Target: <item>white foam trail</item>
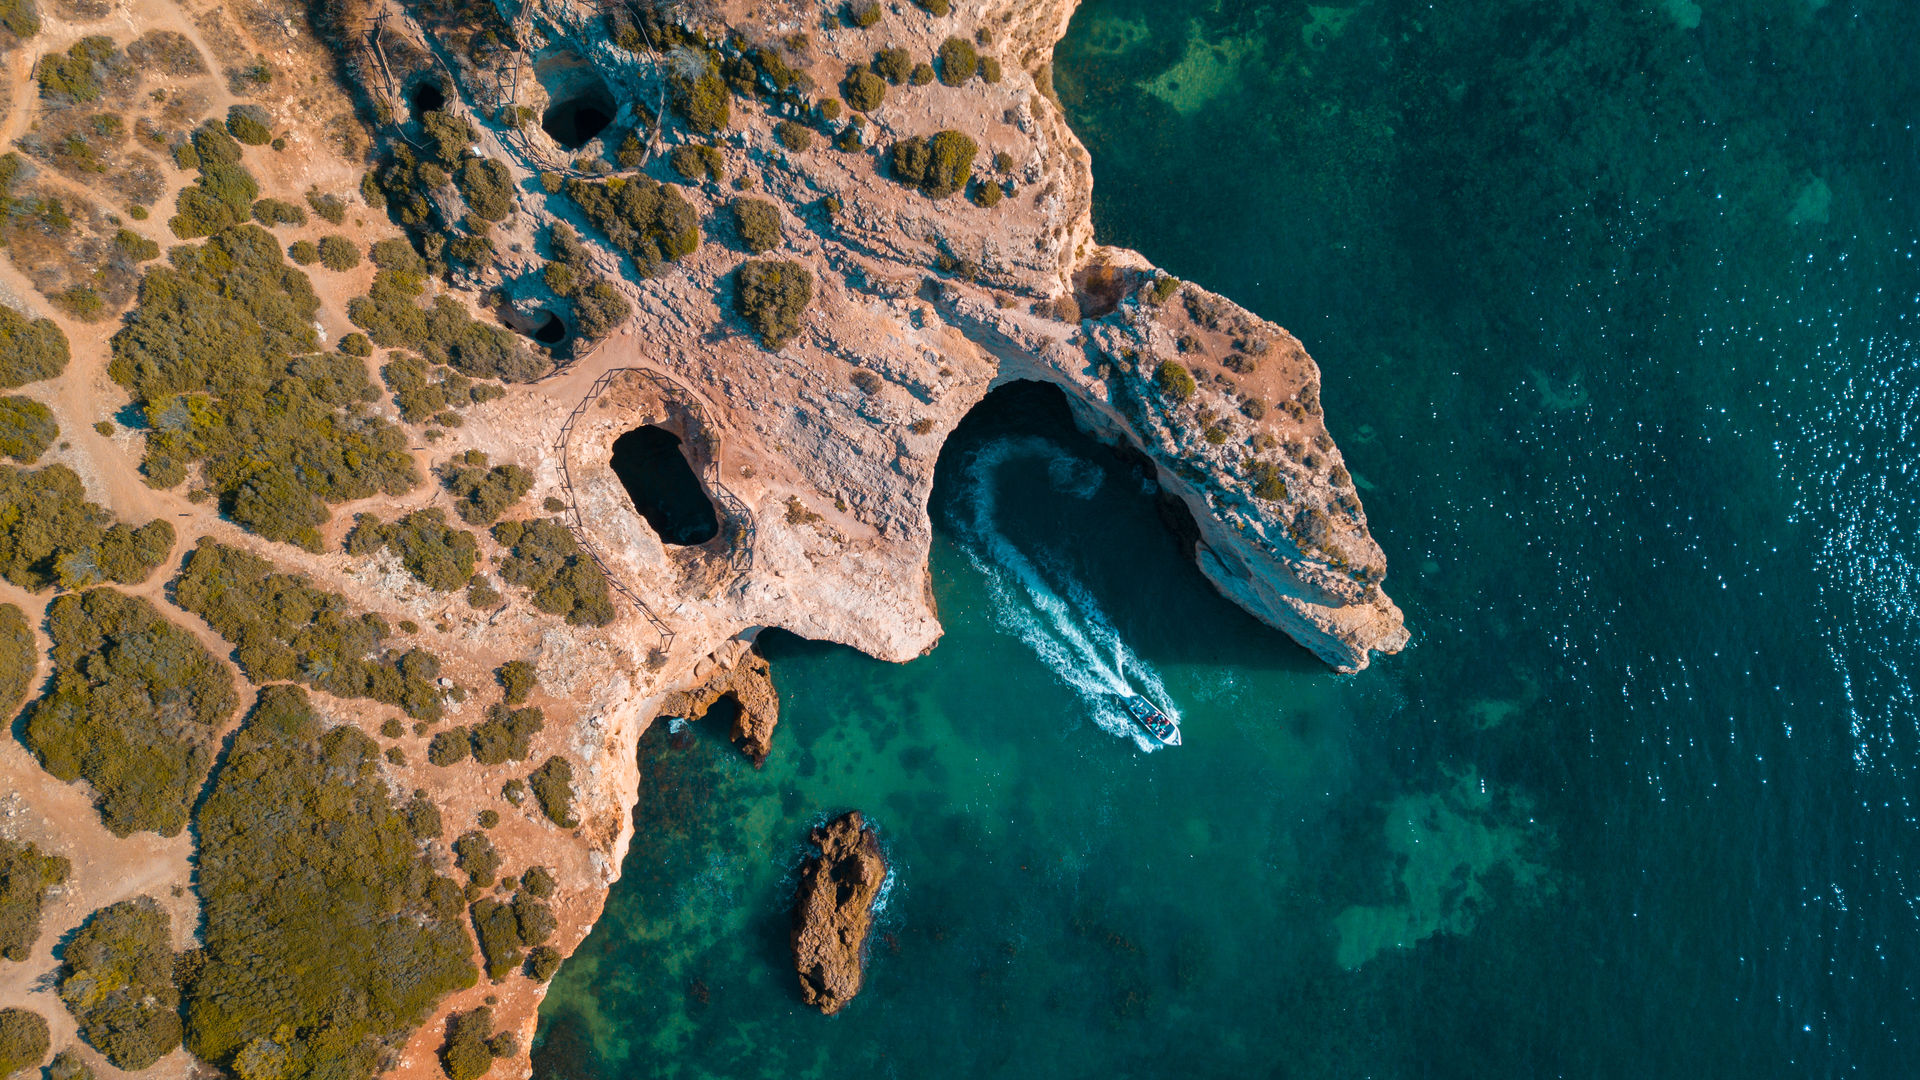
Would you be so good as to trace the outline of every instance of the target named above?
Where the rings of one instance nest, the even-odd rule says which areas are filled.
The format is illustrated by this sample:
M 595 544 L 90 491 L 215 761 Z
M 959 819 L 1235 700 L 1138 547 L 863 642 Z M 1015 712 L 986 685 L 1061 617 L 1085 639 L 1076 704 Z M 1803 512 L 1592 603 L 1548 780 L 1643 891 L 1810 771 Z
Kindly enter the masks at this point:
M 1032 457 L 1046 461 L 1051 485 L 1079 498 L 1091 498 L 1104 477 L 1097 465 L 1074 457 L 1047 440 L 1029 436 L 996 440 L 977 451 L 965 470 L 971 488 L 967 519 L 962 525 L 966 554 L 987 581 L 998 623 L 1028 646 L 1059 679 L 1082 698 L 1092 718 L 1105 732 L 1129 739 L 1144 752 L 1156 751 L 1161 745 L 1146 736 L 1117 703 L 1114 696 L 1134 692 L 1124 672 L 1130 668 L 1156 701 L 1166 701 L 1165 688 L 1157 673 L 1127 647 L 1114 626 L 1088 590 L 1060 567 L 1049 567 L 1067 595 L 1057 592 L 1041 569 L 996 528 L 997 494 L 994 471 L 1011 459 Z M 1177 720 L 1179 712 L 1166 707 L 1167 714 Z

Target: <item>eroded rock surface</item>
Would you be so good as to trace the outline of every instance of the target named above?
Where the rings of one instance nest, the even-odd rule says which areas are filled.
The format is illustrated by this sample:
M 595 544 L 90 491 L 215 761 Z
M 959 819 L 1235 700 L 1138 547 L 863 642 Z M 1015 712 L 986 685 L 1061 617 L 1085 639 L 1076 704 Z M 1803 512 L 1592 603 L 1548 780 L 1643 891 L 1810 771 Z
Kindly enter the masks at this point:
M 757 653 L 736 642 L 709 658 L 710 669 L 704 682 L 693 688 L 667 695 L 660 708 L 659 715 L 697 720 L 703 718 L 712 707 L 723 699 L 731 696 L 738 709 L 731 726 L 730 737 L 758 766 L 763 764 L 771 749 L 773 733 L 778 722 L 779 702 L 767 661 Z
M 801 870 L 791 939 L 803 1000 L 829 1016 L 843 1007 L 860 991 L 874 904 L 885 881 L 887 866 L 875 833 L 856 810 L 812 830 L 810 840 L 820 850 Z

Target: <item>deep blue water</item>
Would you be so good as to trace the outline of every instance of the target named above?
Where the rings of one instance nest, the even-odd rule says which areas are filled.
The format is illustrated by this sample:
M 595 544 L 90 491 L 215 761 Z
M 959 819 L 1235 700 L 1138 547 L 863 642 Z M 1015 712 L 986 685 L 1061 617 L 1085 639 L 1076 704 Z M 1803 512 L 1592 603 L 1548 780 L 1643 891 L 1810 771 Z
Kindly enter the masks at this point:
M 942 458 L 933 571 L 947 637 L 929 657 L 898 667 L 782 637 L 767 644 L 787 710 L 773 758 L 757 773 L 711 732 L 653 730 L 644 742 L 640 835 L 598 930 L 557 978 L 536 1063 L 542 1076 L 632 1076 L 1907 1076 L 1916 1072 L 1916 768 L 1920 766 L 1920 349 L 1915 348 L 1920 6 L 1911 3 L 1502 0 L 1446 7 L 1382 0 L 1350 6 L 1092 0 L 1058 51 L 1054 85 L 1094 159 L 1097 231 L 1292 328 L 1322 365 L 1328 420 L 1357 479 L 1415 638 L 1407 652 L 1343 679 L 1217 599 L 1189 566 L 1131 466 L 1072 432 L 1045 393 L 1002 393 L 969 420 Z M 809 822 L 851 806 L 870 812 L 898 866 L 863 996 L 831 1021 L 800 1007 L 784 952 L 787 886 Z M 1185 746 L 1151 754 L 1106 728 L 1097 689 L 1113 670 L 1157 686 L 1182 715 Z

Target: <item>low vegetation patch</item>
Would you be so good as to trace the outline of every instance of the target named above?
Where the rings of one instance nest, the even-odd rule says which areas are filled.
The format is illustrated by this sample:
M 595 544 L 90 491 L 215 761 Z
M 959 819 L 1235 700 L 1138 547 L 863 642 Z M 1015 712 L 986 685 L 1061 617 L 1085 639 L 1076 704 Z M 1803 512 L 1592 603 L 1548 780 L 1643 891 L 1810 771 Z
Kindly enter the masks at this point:
M 576 828 L 581 822 L 571 814 L 572 798 L 572 767 L 568 760 L 556 755 L 549 758 L 529 776 L 528 782 L 545 816 L 555 824 L 563 828 Z
M 195 463 L 233 521 L 268 538 L 320 551 L 319 526 L 330 518 L 327 504 L 410 490 L 418 481 L 403 432 L 367 410 L 377 394 L 359 360 L 336 353 L 319 354 L 314 321 L 320 305 L 308 278 L 286 262 L 270 232 L 249 223 L 222 231 L 202 245 L 175 248 L 167 265 L 153 267 L 142 282 L 139 305 L 112 340 L 111 378 L 129 390 L 149 423 L 143 469 L 150 485 L 166 489 L 184 482 Z
M 108 510 L 87 500 L 80 478 L 68 467 L 55 464 L 28 472 L 0 464 L 0 577 L 23 588 L 37 592 L 55 585 L 75 590 L 108 581 L 132 585 L 146 579 L 171 550 L 175 534 L 170 524 L 161 518 L 137 528 L 116 521 Z
M 490 1007 L 484 1005 L 470 1011 L 456 1014 L 449 1018 L 447 1038 L 440 1051 L 441 1064 L 449 1080 L 477 1080 L 490 1070 L 495 1059 L 509 1057 L 517 1052 L 518 1046 L 511 1031 L 493 1031 L 494 1017 Z
M 973 162 L 979 151 L 974 140 L 960 132 L 945 130 L 928 137 L 913 137 L 900 140 L 894 144 L 891 158 L 894 177 L 901 182 L 918 188 L 930 198 L 942 198 L 963 190 L 972 174 Z
M 455 510 L 464 522 L 477 526 L 491 525 L 526 494 L 534 484 L 531 472 L 518 465 L 510 463 L 489 466 L 487 454 L 477 450 L 469 450 L 438 467 L 437 471 L 446 489 L 456 497 Z
M 613 621 L 615 614 L 605 577 L 564 525 L 548 520 L 502 522 L 492 527 L 493 538 L 508 549 L 508 557 L 499 564 L 499 575 L 508 583 L 527 590 L 536 609 L 563 617 L 572 625 L 603 626 Z
M 252 102 L 230 105 L 225 123 L 226 130 L 236 140 L 247 145 L 260 146 L 268 145 L 273 139 L 270 115 L 264 107 Z
M 390 257 L 383 262 L 382 244 L 375 244 L 374 262 L 383 268 L 376 274 L 368 295 L 348 302 L 347 317 L 381 347 L 412 349 L 433 364 L 445 364 L 470 377 L 524 383 L 546 372 L 549 362 L 528 350 L 513 332 L 475 319 L 461 302 L 445 294 L 435 297 L 431 307 L 423 308 L 416 302 L 425 292 L 424 265 L 403 243 L 398 245 L 419 268 L 401 267 Z
M 750 253 L 761 254 L 779 247 L 783 237 L 778 209 L 769 200 L 754 198 L 737 198 L 730 204 L 734 223 L 743 245 Z
M 242 165 L 240 145 L 221 127 L 209 122 L 196 129 L 189 142 L 176 151 L 176 158 L 185 166 L 199 171 L 195 184 L 182 190 L 176 199 L 176 214 L 169 222 L 169 228 L 181 239 L 204 237 L 249 219 L 254 202 L 260 194 L 258 183 Z
M 724 160 L 719 150 L 713 146 L 701 144 L 683 144 L 673 148 L 669 155 L 669 163 L 676 173 L 686 180 L 697 182 L 704 179 L 717 182 L 723 179 L 725 174 Z
M 749 260 L 741 265 L 736 274 L 735 308 L 760 337 L 765 348 L 776 351 L 799 333 L 801 318 L 812 299 L 813 283 L 811 272 L 799 263 L 785 260 Z
M 1169 359 L 1161 362 L 1154 372 L 1153 380 L 1160 393 L 1170 401 L 1177 404 L 1189 400 L 1197 390 L 1197 383 L 1189 370 L 1177 361 Z
M 517 706 L 525 703 L 538 681 L 535 666 L 528 660 L 513 660 L 502 664 L 495 672 L 496 680 L 502 689 L 504 701 L 509 705 Z
M 45 1057 L 50 1047 L 50 1029 L 45 1019 L 37 1013 L 16 1007 L 0 1008 L 0 1077 L 8 1077 L 39 1064 Z
M 571 227 L 558 221 L 549 233 L 554 259 L 543 271 L 545 282 L 557 295 L 571 302 L 576 331 L 584 338 L 593 341 L 607 336 L 631 315 L 631 304 L 611 283 L 591 270 L 585 247 Z
M 66 782 L 84 778 L 93 786 L 105 826 L 121 837 L 143 829 L 169 836 L 179 834 L 210 767 L 216 732 L 239 704 L 230 673 L 189 632 L 166 619 L 148 601 L 104 587 L 58 597 L 47 613 L 55 676 L 46 695 L 31 705 L 24 718 L 24 740 L 50 774 Z
M 656 274 L 663 264 L 693 253 L 702 241 L 697 214 L 675 185 L 661 184 L 644 174 L 599 181 L 570 178 L 563 187 L 567 196 L 580 206 L 588 218 L 614 245 L 629 254 L 643 277 Z
M 58 325 L 48 318 L 31 318 L 11 307 L 0 303 L 0 388 L 9 389 L 58 376 L 64 371 L 70 359 L 69 343 Z
M 510 903 L 482 897 L 472 905 L 471 911 L 477 938 L 486 961 L 487 974 L 497 983 L 525 963 L 527 947 L 543 945 L 551 937 L 558 924 L 549 906 L 533 896 L 523 887 L 515 893 Z
M 979 56 L 973 44 L 965 39 L 957 36 L 947 38 L 937 51 L 940 64 L 939 77 L 944 84 L 954 87 L 962 86 L 974 76 L 979 68 Z
M 423 423 L 436 419 L 445 423 L 447 413 L 500 398 L 506 390 L 497 383 L 474 380 L 443 365 L 432 365 L 423 359 L 406 353 L 394 352 L 380 370 L 404 422 Z M 342 351 L 354 355 L 347 343 L 352 338 L 371 345 L 364 335 L 354 334 L 342 340 Z
M 357 514 L 354 526 L 346 538 L 346 550 L 350 555 L 366 556 L 384 548 L 398 557 L 409 574 L 430 588 L 440 591 L 450 591 L 465 587 L 473 574 L 478 554 L 478 543 L 472 532 L 449 525 L 440 508 L 428 508 L 410 513 L 390 524 L 383 524 L 376 515 Z
M 302 575 L 280 572 L 267 560 L 203 536 L 173 583 L 175 603 L 205 619 L 220 635 L 235 646 L 234 657 L 250 680 L 262 683 L 292 679 L 339 697 L 364 698 L 399 707 L 416 719 L 436 720 L 442 713 L 438 658 L 422 649 L 395 652 L 384 644 L 391 631 L 381 615 L 356 612 L 344 596 L 316 588 Z
M 265 686 L 197 818 L 205 964 L 186 986 L 186 1047 L 203 1059 L 242 1075 L 368 1080 L 382 1069 L 382 1059 L 448 995 L 476 982 L 459 885 L 435 873 L 382 778 L 378 744 L 351 725 L 324 730 L 305 693 L 295 686 Z
M 887 85 L 886 80 L 868 67 L 851 66 L 840 86 L 842 96 L 849 108 L 859 112 L 870 112 L 884 103 Z
M 33 844 L 0 838 L 0 956 L 15 963 L 27 960 L 40 932 L 40 918 L 49 890 L 67 880 L 71 870 L 70 862 L 64 857 L 46 854 Z
M 118 1069 L 136 1071 L 149 1067 L 181 1044 L 180 995 L 173 978 L 174 960 L 169 916 L 155 898 L 142 896 L 95 911 L 64 950 L 58 994 L 78 1024 L 80 1036 Z
M 51 410 L 43 403 L 23 396 L 11 395 L 0 398 L 0 453 L 26 464 L 34 464 L 59 435 L 59 429 Z
M 43 56 L 35 67 L 34 73 L 43 96 L 75 103 L 96 101 L 105 94 L 110 83 L 127 75 L 130 67 L 110 36 L 95 35 L 82 38 L 62 53 L 50 53 Z

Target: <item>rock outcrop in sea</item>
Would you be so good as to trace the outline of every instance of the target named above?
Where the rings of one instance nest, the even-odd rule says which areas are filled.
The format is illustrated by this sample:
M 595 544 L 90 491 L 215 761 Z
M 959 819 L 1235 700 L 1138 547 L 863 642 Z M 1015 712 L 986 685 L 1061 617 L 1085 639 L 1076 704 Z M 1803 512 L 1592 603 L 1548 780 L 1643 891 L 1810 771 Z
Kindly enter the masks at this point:
M 698 720 L 723 699 L 730 697 L 737 707 L 729 736 L 758 766 L 763 764 L 771 748 L 771 741 L 779 716 L 779 702 L 767 660 L 737 640 L 709 658 L 705 681 L 690 689 L 667 695 L 657 715 Z M 702 673 L 696 668 L 695 678 Z
M 845 1006 L 860 991 L 874 906 L 884 883 L 888 868 L 876 835 L 856 810 L 812 830 L 810 840 L 820 851 L 803 865 L 798 886 L 791 942 L 803 1000 L 829 1016 Z

